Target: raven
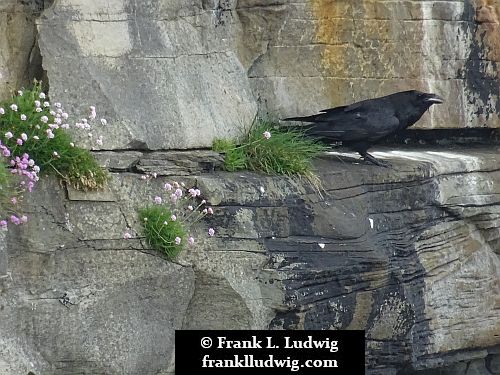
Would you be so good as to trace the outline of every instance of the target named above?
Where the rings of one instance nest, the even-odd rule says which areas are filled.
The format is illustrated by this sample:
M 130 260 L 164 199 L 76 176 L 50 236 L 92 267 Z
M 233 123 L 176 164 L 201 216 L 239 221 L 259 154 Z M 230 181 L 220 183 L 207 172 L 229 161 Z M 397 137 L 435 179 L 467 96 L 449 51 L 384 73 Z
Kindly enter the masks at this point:
M 319 114 L 302 117 L 292 117 L 283 119 L 283 121 L 297 121 L 314 123 L 308 126 L 303 126 L 306 135 L 334 141 L 338 141 L 357 152 L 366 160 L 380 166 L 386 165 L 367 152 L 370 147 L 382 139 L 396 132 L 407 128 L 416 123 L 430 106 L 437 103 L 443 103 L 443 99 L 439 95 L 413 90 L 394 93 L 387 96 L 365 100 L 348 105 L 322 110 Z

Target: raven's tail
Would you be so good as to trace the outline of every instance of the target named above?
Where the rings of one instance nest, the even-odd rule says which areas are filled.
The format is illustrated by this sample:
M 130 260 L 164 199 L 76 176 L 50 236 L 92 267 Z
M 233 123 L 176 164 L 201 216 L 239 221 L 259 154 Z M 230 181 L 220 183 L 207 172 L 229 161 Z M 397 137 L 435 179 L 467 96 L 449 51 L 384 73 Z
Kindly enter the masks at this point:
M 314 122 L 316 119 L 316 115 L 311 115 L 313 116 L 297 117 L 293 117 L 282 119 L 280 120 L 283 121 L 292 121 L 309 122 Z

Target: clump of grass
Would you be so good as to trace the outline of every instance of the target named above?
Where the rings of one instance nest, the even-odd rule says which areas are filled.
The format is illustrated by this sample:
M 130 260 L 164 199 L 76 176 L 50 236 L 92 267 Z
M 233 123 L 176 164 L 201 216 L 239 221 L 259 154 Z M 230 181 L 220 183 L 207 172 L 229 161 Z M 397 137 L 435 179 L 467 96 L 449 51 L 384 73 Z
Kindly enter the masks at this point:
M 214 150 L 225 154 L 225 162 L 224 167 L 227 171 L 250 170 L 263 172 L 267 174 L 276 175 L 301 176 L 312 180 L 316 179 L 313 171 L 311 162 L 313 158 L 327 150 L 327 146 L 314 139 L 305 137 L 303 132 L 296 129 L 290 129 L 278 128 L 273 122 L 261 119 L 256 122 L 238 146 L 233 140 L 216 139 L 213 145 Z
M 12 151 L 12 158 L 26 154 L 36 161 L 42 174 L 56 174 L 74 188 L 82 190 L 96 190 L 104 187 L 109 179 L 107 172 L 100 166 L 88 150 L 75 146 L 70 135 L 65 131 L 71 127 L 67 122 L 69 116 L 63 109 L 60 103 L 50 103 L 41 89 L 41 83 L 35 83 L 33 89 L 18 92 L 10 101 L 0 103 L 0 141 Z M 95 119 L 95 108 L 93 108 L 90 118 L 73 126 L 89 132 L 91 120 Z M 102 138 L 98 137 L 98 142 L 102 143 Z M 105 124 L 106 120 L 101 119 L 101 123 Z
M 194 226 L 202 219 L 206 216 L 214 214 L 213 207 L 206 207 L 206 200 L 201 198 L 201 191 L 194 187 L 187 189 L 184 184 L 173 181 L 164 184 L 162 193 L 154 197 L 153 204 L 139 209 L 139 219 L 142 226 L 143 234 L 151 248 L 159 251 L 165 254 L 168 259 L 173 259 L 181 252 L 186 245 L 193 246 L 196 241 L 191 232 Z M 215 234 L 215 228 L 209 228 L 207 235 L 212 238 Z M 133 237 L 128 229 L 124 234 L 124 238 L 129 239 Z M 156 174 L 146 176 L 145 181 L 157 177 Z
M 240 170 L 248 169 L 247 162 L 246 150 L 244 148 L 238 147 L 234 141 L 226 139 L 215 139 L 213 145 L 213 150 L 225 154 L 224 161 L 224 169 L 228 171 L 232 172 Z
M 4 160 L 4 158 L 0 158 L 0 217 L 6 216 L 10 213 L 10 209 L 12 205 L 11 200 L 14 193 L 12 192 L 13 188 L 13 184 L 12 182 L 13 178 L 11 172 L 10 174 L 8 168 Z
M 139 210 L 139 216 L 143 229 L 143 233 L 148 243 L 152 248 L 165 254 L 168 259 L 174 259 L 183 249 L 187 234 L 181 222 L 171 220 L 172 215 L 172 211 L 162 205 L 156 206 L 149 206 Z M 176 242 L 176 237 L 181 240 Z

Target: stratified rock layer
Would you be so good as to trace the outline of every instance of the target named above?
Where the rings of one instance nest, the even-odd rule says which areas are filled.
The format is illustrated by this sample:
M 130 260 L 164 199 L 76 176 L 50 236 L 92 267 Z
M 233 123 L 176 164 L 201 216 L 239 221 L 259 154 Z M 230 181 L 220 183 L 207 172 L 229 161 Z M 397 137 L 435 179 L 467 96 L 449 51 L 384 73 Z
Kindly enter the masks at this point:
M 310 114 L 322 109 L 408 89 L 417 89 L 438 93 L 445 98 L 447 104 L 433 109 L 416 125 L 423 128 L 500 127 L 499 108 L 500 4 L 496 1 L 385 1 L 379 0 L 349 1 L 314 0 L 286 1 L 236 0 L 212 1 L 134 1 L 128 0 L 102 1 L 65 0 L 52 3 L 37 21 L 40 49 L 50 85 L 51 98 L 68 103 L 69 109 L 82 113 L 88 105 L 94 104 L 111 123 L 104 131 L 104 149 L 181 149 L 210 146 L 214 138 L 238 136 L 251 125 L 258 108 L 272 117 L 281 117 Z M 7 50 L 18 49 L 17 59 L 21 64 L 29 53 L 19 33 L 4 41 Z M 19 65 L 7 68 L 15 75 Z
M 114 171 L 112 184 L 106 192 L 84 194 L 59 187 L 55 181 L 41 183 L 32 199 L 30 224 L 8 232 L 7 243 L 8 265 L 5 277 L 0 278 L 0 373 L 7 375 L 27 373 L 60 375 L 94 371 L 112 374 L 165 374 L 173 371 L 173 335 L 175 329 L 365 329 L 367 338 L 367 375 L 423 374 L 485 375 L 498 370 L 500 335 L 500 190 L 497 146 L 478 149 L 417 149 L 410 151 L 378 151 L 375 156 L 391 160 L 393 169 L 375 167 L 359 161 L 354 154 L 332 153 L 315 162 L 323 186 L 320 192 L 304 181 L 246 173 L 226 173 L 214 171 L 221 164 L 216 154 L 207 152 L 198 160 L 190 152 L 154 153 L 102 153 L 98 156 Z M 165 170 L 161 164 L 173 166 L 187 186 L 198 186 L 216 213 L 200 224 L 196 247 L 186 250 L 175 263 L 150 250 L 141 238 L 123 240 L 126 228 L 139 232 L 136 209 L 150 202 L 175 175 L 142 181 L 140 171 Z M 217 229 L 215 238 L 205 238 L 209 225 Z M 66 292 L 72 305 L 64 306 L 59 300 Z

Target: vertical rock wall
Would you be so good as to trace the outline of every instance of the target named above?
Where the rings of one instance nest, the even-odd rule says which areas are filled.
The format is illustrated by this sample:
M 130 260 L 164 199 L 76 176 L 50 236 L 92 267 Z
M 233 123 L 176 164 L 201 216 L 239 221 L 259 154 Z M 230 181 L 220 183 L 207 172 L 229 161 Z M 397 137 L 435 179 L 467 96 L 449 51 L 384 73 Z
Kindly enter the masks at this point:
M 486 1 L 474 3 L 470 0 L 458 1 L 389 1 L 368 0 L 348 1 L 310 0 L 291 3 L 287 1 L 270 2 L 255 0 L 239 0 L 237 9 L 243 28 L 240 51 L 256 94 L 269 112 L 276 116 L 309 114 L 318 110 L 362 99 L 413 88 L 438 93 L 446 98 L 447 105 L 437 111 L 433 109 L 418 125 L 427 128 L 443 128 L 500 126 L 498 100 L 499 96 L 498 41 L 500 4 L 496 1 Z

